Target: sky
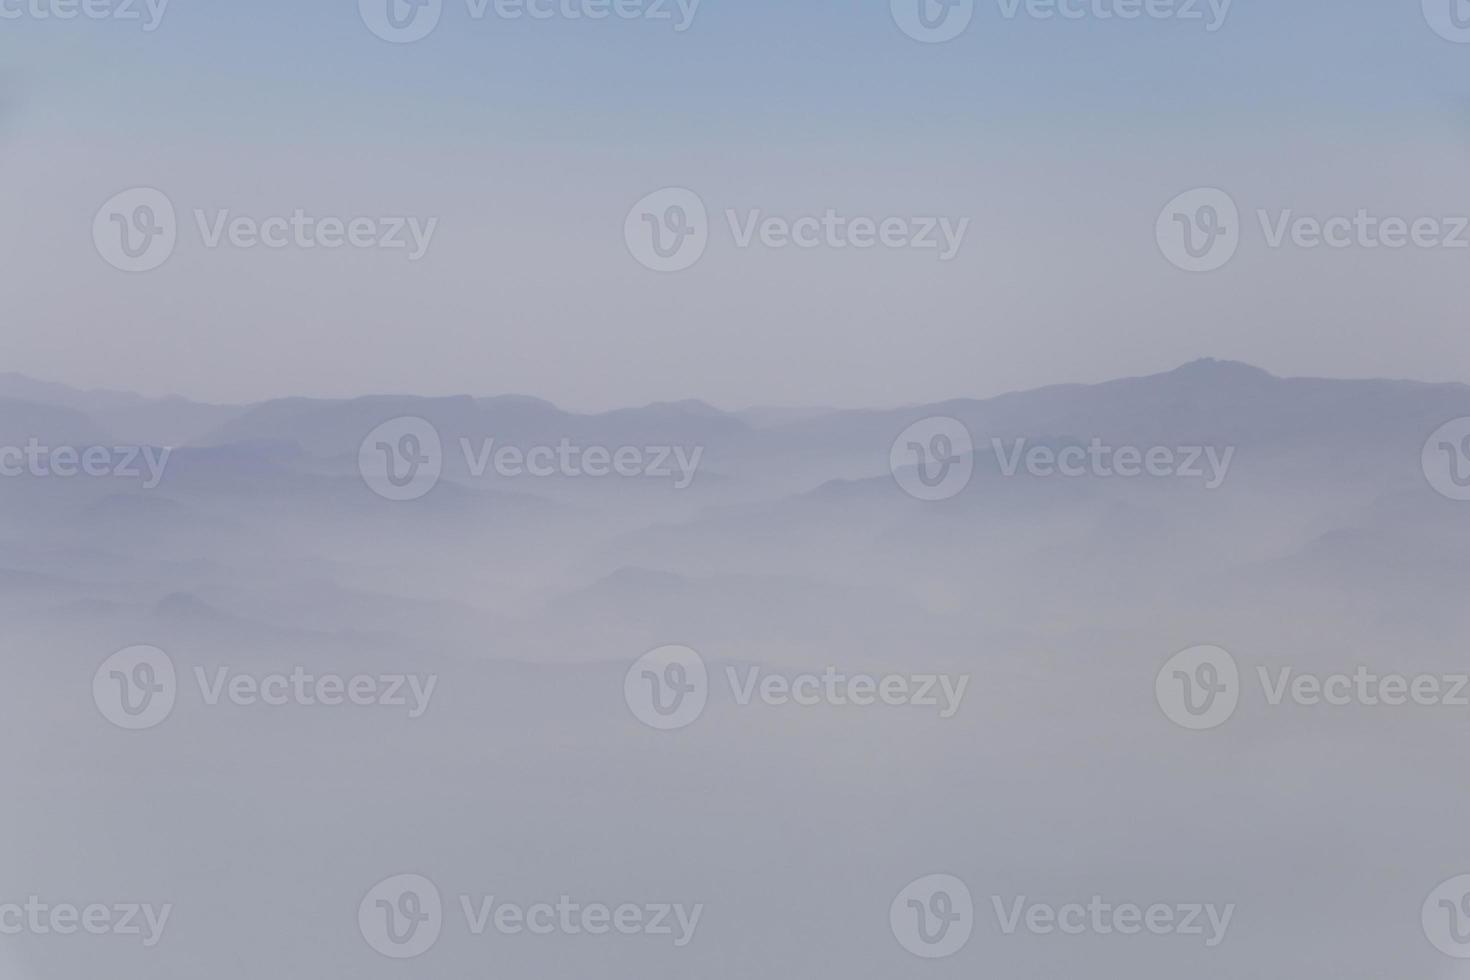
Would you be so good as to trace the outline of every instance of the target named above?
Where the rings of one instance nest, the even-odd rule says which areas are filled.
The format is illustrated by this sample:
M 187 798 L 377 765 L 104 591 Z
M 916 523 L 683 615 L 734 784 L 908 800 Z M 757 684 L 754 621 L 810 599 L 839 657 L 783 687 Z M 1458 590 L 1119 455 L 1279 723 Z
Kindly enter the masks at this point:
M 963 32 L 939 44 L 906 35 L 890 2 L 702 0 L 689 20 L 668 0 L 669 16 L 601 19 L 476 17 L 470 0 L 444 0 L 434 31 L 412 43 L 390 43 L 371 30 L 373 0 L 171 1 L 150 31 L 144 0 L 138 20 L 38 17 L 68 0 L 3 0 L 0 4 L 0 150 L 4 161 L 0 368 L 51 380 L 232 403 L 288 395 L 527 393 L 583 410 L 693 397 L 721 405 L 893 405 L 1148 373 L 1206 355 L 1248 361 L 1280 374 L 1470 380 L 1469 248 L 1448 247 L 1460 216 L 1470 215 L 1470 43 L 1457 43 L 1448 0 L 1235 0 L 1223 13 L 1203 0 L 1152 0 L 1162 12 L 1195 5 L 1202 17 L 1107 18 L 1130 0 L 1067 0 L 1079 18 L 1037 17 L 1046 8 L 980 0 Z M 1237 251 L 1215 271 L 1185 272 L 1165 255 L 1156 226 L 1170 199 L 1196 188 L 1223 189 L 1239 210 Z M 176 211 L 176 242 L 158 268 L 128 272 L 110 262 L 94 233 L 114 196 L 137 187 L 160 191 Z M 667 218 L 666 201 L 640 215 L 634 204 L 668 187 L 690 191 L 705 209 L 706 248 L 687 269 L 655 272 L 629 243 L 644 217 Z M 1440 247 L 1271 246 L 1270 227 L 1364 212 L 1372 220 L 1435 218 Z M 370 218 L 374 245 L 337 248 L 232 244 L 227 223 L 296 214 L 315 220 Z M 902 222 L 893 247 L 772 246 L 758 222 L 824 216 Z M 381 247 L 396 222 L 432 224 L 424 250 Z M 953 252 L 912 246 L 929 222 L 964 231 Z

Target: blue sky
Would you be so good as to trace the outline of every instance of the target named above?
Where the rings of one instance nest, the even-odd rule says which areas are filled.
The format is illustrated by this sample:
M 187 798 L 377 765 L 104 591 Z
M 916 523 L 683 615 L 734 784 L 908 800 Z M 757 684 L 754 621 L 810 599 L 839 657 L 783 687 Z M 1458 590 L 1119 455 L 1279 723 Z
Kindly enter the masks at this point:
M 1470 155 L 1470 47 L 1437 37 L 1416 0 L 1270 3 L 1236 0 L 1216 33 L 1197 22 L 1005 19 L 997 0 L 981 0 L 968 31 L 944 45 L 904 37 L 885 2 L 704 0 L 686 33 L 665 22 L 470 19 L 463 0 L 448 0 L 437 31 L 417 44 L 390 45 L 368 32 L 354 2 L 236 4 L 173 0 L 156 32 L 117 22 L 0 20 L 11 180 L 3 203 L 10 225 L 29 229 L 2 254 L 12 275 L 1 296 L 15 319 L 0 339 L 5 367 L 54 379 L 231 400 L 289 393 L 524 391 L 587 407 L 661 398 L 853 404 L 919 400 L 1150 371 L 1203 355 L 1239 357 L 1281 372 L 1470 378 L 1470 343 L 1459 326 L 1468 281 L 1459 255 L 1275 254 L 1247 252 L 1214 277 L 1185 277 L 1160 260 L 1150 231 L 1161 204 L 1192 186 L 1225 187 L 1251 210 L 1470 214 L 1463 178 Z M 207 254 L 191 241 L 149 278 L 126 276 L 96 260 L 86 229 L 104 199 L 134 185 L 163 188 L 180 211 L 426 214 L 442 219 L 434 253 L 412 269 L 364 256 Z M 971 218 L 974 236 L 960 260 L 942 269 L 909 256 L 732 252 L 724 239 L 689 273 L 658 277 L 631 263 L 620 239 L 625 211 L 643 195 L 668 185 L 696 189 L 718 222 L 726 207 L 767 213 L 946 214 Z
M 368 34 L 351 2 L 300 4 L 266 0 L 248 5 L 173 0 L 154 34 L 120 23 L 10 21 L 3 46 L 13 79 L 39 103 L 79 113 L 65 120 L 167 138 L 390 140 L 405 129 L 453 145 L 473 139 L 657 144 L 804 137 L 867 143 L 876 129 L 922 132 L 939 144 L 971 139 L 977 126 L 1125 125 L 1177 130 L 1300 123 L 1300 116 L 1361 121 L 1452 104 L 1464 95 L 1465 50 L 1428 32 L 1417 3 L 1305 0 L 1287 5 L 1235 0 L 1223 29 L 1211 34 L 1196 22 L 1004 19 L 999 0 L 980 1 L 971 29 L 953 42 L 928 47 L 899 35 L 885 2 L 703 0 L 690 30 L 678 34 L 665 22 L 471 19 L 462 0 L 449 0 L 438 30 L 418 44 L 391 46 Z M 477 127 L 491 121 L 514 130 L 487 132 Z

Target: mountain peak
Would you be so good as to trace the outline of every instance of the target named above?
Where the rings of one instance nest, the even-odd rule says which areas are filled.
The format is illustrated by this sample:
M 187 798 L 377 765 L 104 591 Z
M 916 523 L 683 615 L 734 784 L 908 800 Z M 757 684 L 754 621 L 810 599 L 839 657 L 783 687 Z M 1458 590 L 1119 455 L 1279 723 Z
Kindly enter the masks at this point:
M 174 592 L 163 597 L 155 603 L 153 613 L 161 618 L 215 621 L 225 618 L 221 612 L 208 604 L 192 593 L 184 592 Z
M 1187 363 L 1169 373 L 1176 376 L 1200 378 L 1214 378 L 1226 380 L 1274 380 L 1275 376 L 1260 368 L 1243 362 L 1210 358 L 1202 358 Z
M 673 401 L 655 402 L 647 406 L 648 409 L 657 409 L 710 417 L 717 417 L 722 416 L 726 413 L 702 400 L 692 398 Z

